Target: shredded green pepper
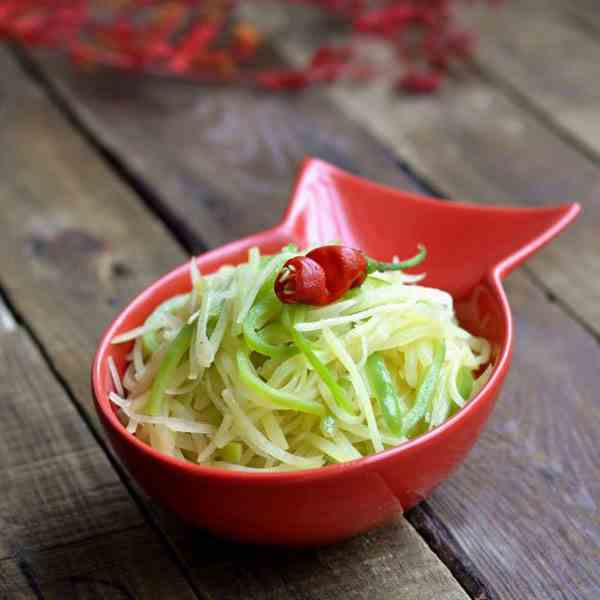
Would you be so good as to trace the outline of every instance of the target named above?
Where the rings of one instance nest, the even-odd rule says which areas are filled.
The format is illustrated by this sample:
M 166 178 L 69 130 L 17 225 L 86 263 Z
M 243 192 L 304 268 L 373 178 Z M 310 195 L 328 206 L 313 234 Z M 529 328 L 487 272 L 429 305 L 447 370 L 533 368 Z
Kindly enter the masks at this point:
M 311 400 L 307 400 L 300 398 L 293 394 L 270 386 L 257 375 L 251 362 L 246 352 L 239 350 L 236 357 L 238 371 L 241 380 L 249 389 L 262 396 L 284 409 L 289 409 L 316 415 L 321 416 L 325 414 L 325 408 L 319 403 Z
M 220 452 L 221 457 L 227 462 L 239 464 L 242 454 L 242 444 L 238 442 L 231 442 L 223 447 Z
M 261 321 L 267 320 L 276 316 L 281 311 L 281 305 L 273 294 L 265 298 L 253 305 L 245 319 L 242 327 L 244 339 L 247 345 L 250 349 L 263 355 L 275 358 L 285 358 L 291 356 L 297 352 L 292 346 L 284 345 L 275 345 L 267 342 L 265 333 L 261 331 L 257 331 L 257 324 Z
M 279 321 L 273 321 L 268 323 L 262 328 L 260 332 L 266 340 L 277 340 L 282 342 L 288 339 L 287 331 Z
M 419 251 L 418 254 L 411 258 L 401 262 L 393 263 L 383 262 L 374 260 L 366 256 L 367 266 L 367 273 L 372 273 L 376 271 L 394 271 L 403 270 L 420 264 L 427 256 L 427 251 L 425 246 L 420 243 L 418 247 Z
M 366 364 L 366 370 L 367 376 L 372 392 L 380 404 L 386 424 L 392 433 L 396 435 L 400 435 L 402 431 L 402 415 L 406 412 L 407 408 L 397 394 L 391 375 L 385 363 L 383 356 L 379 352 L 375 352 L 368 357 Z
M 153 416 L 160 416 L 162 413 L 164 394 L 169 382 L 183 357 L 190 347 L 194 328 L 192 324 L 185 324 L 177 335 L 168 348 L 155 377 L 150 392 L 149 398 L 144 407 L 143 412 L 148 415 Z
M 473 375 L 468 367 L 463 366 L 458 370 L 457 377 L 457 387 L 460 394 L 467 401 L 470 397 L 473 389 L 474 381 Z
M 444 339 L 436 344 L 432 363 L 428 368 L 423 380 L 418 388 L 414 405 L 404 417 L 402 427 L 402 434 L 408 437 L 413 430 L 424 416 L 431 399 L 439 380 L 441 369 L 445 358 L 446 346 Z
M 353 412 L 352 407 L 343 389 L 334 377 L 331 371 L 317 356 L 313 350 L 311 343 L 307 340 L 305 336 L 296 330 L 293 325 L 294 320 L 289 312 L 293 309 L 289 306 L 285 306 L 282 315 L 282 319 L 284 326 L 289 332 L 295 345 L 304 355 L 330 391 L 339 406 L 349 413 Z

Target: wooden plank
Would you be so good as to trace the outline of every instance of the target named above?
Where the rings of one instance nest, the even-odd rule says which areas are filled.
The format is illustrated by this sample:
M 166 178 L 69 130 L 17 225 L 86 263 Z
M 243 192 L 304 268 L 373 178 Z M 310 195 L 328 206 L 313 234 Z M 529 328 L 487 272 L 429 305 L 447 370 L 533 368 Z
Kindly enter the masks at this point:
M 447 528 L 450 536 L 473 562 L 491 589 L 501 597 L 595 598 L 600 591 L 598 473 L 593 456 L 600 415 L 595 389 L 600 356 L 596 341 L 571 321 L 522 275 L 514 275 L 507 289 L 517 316 L 518 343 L 510 383 L 489 426 L 466 466 L 431 498 L 429 505 Z M 530 270 L 586 321 L 587 327 L 596 328 L 598 285 L 589 282 L 590 264 L 597 253 L 595 194 L 600 173 L 594 164 L 507 96 L 484 81 L 476 78 L 451 85 L 438 98 L 400 99 L 378 85 L 358 90 L 332 89 L 327 95 L 384 141 L 441 192 L 455 198 L 472 198 L 487 202 L 508 201 L 535 204 L 578 198 L 586 207 L 586 218 L 531 263 Z M 304 49 L 287 37 L 288 51 Z M 575 265 L 577 258 L 587 267 Z
M 99 331 L 133 292 L 184 257 L 175 242 L 125 188 L 108 177 L 106 168 L 84 141 L 66 126 L 63 118 L 21 74 L 7 56 L 0 54 L 3 83 L 11 92 L 4 104 L 4 140 L 15 151 L 0 157 L 0 200 L 5 208 L 3 230 L 0 239 L 0 281 L 43 344 L 56 367 L 88 414 L 91 410 L 88 388 L 89 366 Z M 342 595 L 348 581 L 356 581 L 353 598 L 384 598 L 392 588 L 405 599 L 443 598 L 463 600 L 468 596 L 415 532 L 403 521 L 383 535 L 375 532 L 345 546 L 352 554 L 339 559 L 339 547 L 312 553 L 296 553 L 288 564 L 279 550 L 264 550 L 264 564 L 254 562 L 255 550 L 215 541 L 210 542 L 211 552 L 204 551 L 208 536 L 194 532 L 150 503 L 149 508 L 167 533 L 198 590 L 209 590 L 217 597 L 234 597 L 238 590 L 247 590 L 255 598 L 290 597 L 317 598 L 315 589 L 330 597 Z M 269 585 L 254 585 L 273 564 L 270 581 L 279 581 L 275 597 Z M 229 560 L 236 578 L 222 576 L 223 559 Z M 185 542 L 193 537 L 197 545 L 192 553 L 185 550 Z M 213 222 L 199 222 L 194 226 L 211 227 Z M 358 580 L 355 574 L 365 572 L 370 576 Z M 398 565 L 399 557 L 410 569 Z M 391 535 L 389 543 L 379 544 Z
M 516 320 L 517 341 L 511 375 L 487 429 L 463 468 L 434 494 L 430 502 L 436 514 L 449 528 L 464 551 L 474 562 L 499 598 L 556 598 L 574 600 L 594 600 L 600 592 L 600 468 L 597 458 L 597 442 L 600 425 L 600 406 L 597 393 L 600 352 L 597 342 L 562 313 L 558 306 L 547 302 L 543 293 L 521 274 L 510 277 L 507 289 Z
M 500 589 L 504 597 L 592 597 L 600 577 L 595 566 L 598 523 L 597 489 L 589 482 L 598 481 L 597 464 L 592 460 L 598 412 L 596 398 L 591 392 L 597 384 L 598 348 L 592 338 L 578 328 L 521 274 L 513 276 L 509 289 L 516 305 L 520 341 L 509 386 L 474 458 L 434 496 L 430 505 L 442 516 L 448 535 L 470 558 L 492 589 Z M 491 202 L 509 201 L 536 204 L 577 198 L 586 204 L 587 217 L 532 263 L 530 269 L 594 328 L 597 307 L 581 302 L 581 297 L 594 298 L 594 266 L 585 258 L 595 246 L 593 195 L 599 177 L 595 165 L 496 87 L 475 77 L 450 86 L 439 97 L 423 99 L 401 98 L 376 85 L 348 91 L 340 88 L 312 94 L 333 100 L 340 111 L 360 122 L 449 196 Z M 119 152 L 120 143 L 126 144 L 111 111 L 95 104 L 93 120 L 87 116 L 89 98 L 80 92 L 78 80 L 65 81 L 58 72 L 52 70 L 65 97 L 84 122 L 127 163 L 127 154 Z M 252 211 L 251 196 L 241 184 L 236 194 L 248 204 L 236 203 L 236 210 Z M 368 155 L 377 144 L 367 138 L 359 140 L 363 155 Z M 296 53 L 303 48 L 288 37 L 288 50 Z M 161 196 L 162 200 L 177 205 L 181 198 Z M 153 93 L 169 95 L 168 85 Z M 236 180 L 237 171 L 230 165 L 230 179 Z M 233 227 L 224 238 L 236 237 Z M 579 346 L 586 348 L 580 360 Z M 513 497 L 516 488 L 523 498 Z M 573 555 L 582 559 L 574 565 Z
M 351 600 L 392 599 L 398 598 L 412 600 L 467 599 L 468 595 L 455 585 L 449 585 L 448 570 L 440 568 L 440 562 L 404 518 L 399 518 L 395 523 L 342 543 L 312 552 L 241 545 L 224 544 L 199 532 L 186 532 L 176 539 L 178 548 L 190 561 L 193 571 L 203 581 L 203 589 L 216 598 L 224 600 L 235 600 L 239 598 L 268 598 L 272 600 L 286 600 L 290 598 L 300 598 L 307 600 L 336 600 L 340 598 Z
M 198 230 L 211 246 L 274 223 L 285 204 L 293 171 L 304 154 L 314 154 L 390 185 L 408 186 L 397 170 L 397 161 L 381 146 L 364 135 L 365 128 L 389 146 L 418 173 L 449 197 L 486 202 L 536 204 L 579 200 L 586 208 L 586 215 L 559 240 L 530 263 L 536 278 L 600 336 L 600 305 L 590 299 L 599 292 L 596 261 L 586 259 L 588 248 L 596 248 L 595 233 L 600 217 L 594 201 L 600 181 L 600 172 L 593 162 L 490 83 L 473 76 L 449 85 L 439 97 L 422 99 L 402 97 L 379 85 L 311 91 L 304 95 L 279 98 L 247 90 L 211 88 L 208 95 L 201 88 L 170 82 L 132 80 L 117 74 L 80 76 L 52 60 L 40 63 L 59 94 L 95 137 L 134 177 L 149 184 L 157 195 L 157 201 L 182 224 L 187 237 L 198 243 Z M 521 75 L 527 86 L 544 76 L 550 88 L 581 99 L 572 117 L 593 111 L 595 94 L 583 83 L 587 72 L 595 73 L 591 46 L 582 55 L 577 75 L 570 72 L 571 51 L 547 62 L 544 46 L 552 44 L 553 36 L 539 35 L 538 69 L 532 61 L 531 73 Z M 281 50 L 296 61 L 308 54 L 306 35 L 322 37 L 316 23 L 281 33 Z M 501 11 L 482 11 L 480 19 L 485 43 L 499 34 L 484 31 L 517 10 L 512 4 Z M 499 29 L 506 38 L 521 30 L 525 45 L 532 17 Z M 506 42 L 506 64 L 511 64 L 513 40 Z M 119 102 L 114 102 L 110 90 L 120 89 Z M 576 77 L 577 87 L 566 85 L 568 77 Z M 164 153 L 164 147 L 178 148 L 178 152 Z M 248 193 L 259 199 L 250 206 Z M 551 13 L 545 3 L 538 11 Z M 294 25 L 303 15 L 295 14 Z
M 578 4 L 577 0 L 573 3 L 565 3 L 556 0 L 542 4 L 533 0 L 523 0 L 503 10 L 478 14 L 474 24 L 481 33 L 481 42 L 478 61 L 484 70 L 508 86 L 537 110 L 547 116 L 548 120 L 567 133 L 577 142 L 584 146 L 596 157 L 600 156 L 600 122 L 596 109 L 600 96 L 600 45 L 594 36 L 584 35 L 574 19 L 569 16 Z
M 600 170 L 596 163 L 509 95 L 488 81 L 472 73 L 449 83 L 439 95 L 427 98 L 401 97 L 379 84 L 349 90 L 341 87 L 331 88 L 326 93 L 345 113 L 366 126 L 370 132 L 383 141 L 442 194 L 451 198 L 492 203 L 513 203 L 536 205 L 578 200 L 584 207 L 585 215 L 558 240 L 530 262 L 528 267 L 542 285 L 563 303 L 596 334 L 600 336 L 600 307 L 593 299 L 600 291 L 597 282 L 600 275 L 589 277 L 599 269 L 594 258 L 598 247 L 596 235 L 600 212 L 595 201 L 600 180 Z M 285 35 L 282 47 L 286 54 L 298 58 L 306 54 L 308 45 L 306 34 L 318 35 L 314 28 L 306 28 Z M 539 59 L 554 70 L 559 59 L 547 61 L 548 53 L 540 52 Z M 521 27 L 527 40 L 527 22 L 536 20 L 521 18 Z M 517 27 L 505 25 L 497 28 L 505 35 Z M 511 5 L 498 14 L 509 14 L 514 9 Z M 523 77 L 527 90 L 531 78 Z M 494 35 L 490 31 L 484 39 L 489 39 Z
M 572 584 L 564 597 L 584 596 L 597 585 L 598 574 L 593 572 L 594 544 L 576 550 L 583 557 L 579 568 L 572 565 L 573 531 L 587 531 L 593 542 L 597 531 L 597 506 L 593 500 L 587 513 L 577 503 L 577 489 L 588 495 L 585 472 L 597 478 L 594 463 L 586 459 L 585 466 L 575 484 L 566 475 L 573 460 L 566 450 L 573 443 L 588 457 L 595 424 L 587 418 L 598 413 L 589 391 L 595 384 L 593 371 L 567 373 L 570 397 L 576 397 L 581 408 L 569 411 L 564 444 L 555 444 L 555 423 L 566 419 L 559 390 L 564 389 L 566 368 L 559 370 L 546 360 L 546 337 L 559 345 L 553 354 L 566 360 L 576 354 L 575 342 L 585 339 L 591 353 L 588 360 L 598 361 L 598 350 L 585 334 L 568 335 L 574 325 L 531 286 L 523 275 L 516 275 L 509 289 L 521 294 L 519 341 L 524 350 L 518 352 L 512 376 L 513 385 L 504 395 L 498 412 L 477 451 L 484 457 L 470 463 L 433 497 L 431 507 L 444 517 L 450 539 L 467 554 L 492 589 L 497 587 L 509 597 L 530 597 L 532 588 L 551 598 L 563 584 Z M 495 87 L 475 77 L 448 87 L 440 97 L 423 99 L 401 98 L 376 85 L 353 90 L 335 89 L 324 93 L 344 112 L 360 122 L 445 193 L 454 197 L 496 201 L 543 203 L 568 199 L 588 200 L 588 218 L 597 178 L 596 167 Z M 593 229 L 580 220 L 578 228 L 563 237 L 531 264 L 533 271 L 564 299 L 576 275 L 578 287 L 594 285 L 574 258 L 584 261 L 588 275 L 591 267 L 584 258 L 594 240 Z M 80 93 L 78 80 L 64 80 L 59 72 L 52 71 L 72 108 L 98 136 L 114 150 L 131 143 L 113 123 L 114 113 L 95 104 L 93 121 L 87 118 L 87 97 Z M 523 514 L 530 516 L 534 510 L 538 530 L 523 526 L 522 505 L 512 498 L 518 481 L 532 507 Z M 537 461 L 543 451 L 546 470 L 554 463 L 561 465 L 552 491 Z M 543 388 L 545 401 L 536 403 L 536 412 L 520 413 L 526 397 L 536 398 Z M 509 537 L 494 517 L 496 512 L 522 526 L 509 527 Z M 359 139 L 362 154 L 368 156 L 378 144 L 365 138 Z M 573 296 L 579 314 L 593 315 L 596 307 L 579 304 L 580 298 Z M 531 561 L 531 553 L 547 548 L 544 565 Z M 247 201 L 246 212 L 252 212 L 251 197 L 241 185 L 236 194 Z M 476 515 L 487 514 L 487 522 L 474 518 L 467 528 L 463 514 Z M 163 202 L 178 206 L 179 196 L 161 196 Z M 153 92 L 170 98 L 169 85 Z M 529 321 L 545 324 L 543 336 Z M 229 177 L 236 181 L 235 165 L 229 165 Z M 517 431 L 512 436 L 505 433 L 506 426 Z M 517 415 L 505 425 L 505 415 Z M 530 369 L 539 374 L 533 380 L 529 376 Z M 226 236 L 236 237 L 234 228 Z M 118 155 L 126 162 L 126 152 Z M 240 202 L 235 210 L 245 209 Z M 537 387 L 542 380 L 547 386 Z
M 0 153 L 0 201 L 3 207 L 2 230 L 12 227 L 12 232 L 3 235 L 3 244 L 12 236 L 15 247 L 2 260 L 9 272 L 22 271 L 25 264 L 40 287 L 36 294 L 25 279 L 14 292 L 21 298 L 19 309 L 31 320 L 44 324 L 44 337 L 52 339 L 55 350 L 53 360 L 58 369 L 81 369 L 80 378 L 73 384 L 75 393 L 93 414 L 89 389 L 89 361 L 103 324 L 107 325 L 118 308 L 156 277 L 185 260 L 185 254 L 165 232 L 164 228 L 137 200 L 134 194 L 115 177 L 91 147 L 69 129 L 36 87 L 24 84 L 23 72 L 5 52 L 0 57 L 0 70 L 4 75 L 2 84 L 2 126 L 3 146 L 12 150 Z M 55 308 L 70 306 L 63 314 L 70 324 L 49 314 L 51 303 L 40 302 L 39 291 L 47 290 L 47 299 L 53 298 Z M 10 213 L 7 208 L 12 202 L 18 205 L 16 212 Z M 121 207 L 117 215 L 110 214 L 110 206 Z
M 145 526 L 126 531 L 107 534 L 100 537 L 50 549 L 21 552 L 17 557 L 0 560 L 0 598 L 8 600 L 87 600 L 92 599 L 121 600 L 195 598 L 183 578 L 172 569 L 172 564 L 165 556 L 163 547 Z
M 318 156 L 351 171 L 364 174 L 395 186 L 406 183 L 393 158 L 381 145 L 372 144 L 365 149 L 363 128 L 340 115 L 335 107 L 322 102 L 318 93 L 278 98 L 257 90 L 212 86 L 208 93 L 198 86 L 155 79 L 133 79 L 117 72 L 90 73 L 83 77 L 62 62 L 49 59 L 43 63 L 52 74 L 60 93 L 76 103 L 77 117 L 93 130 L 95 139 L 121 162 L 128 172 L 160 197 L 161 202 L 193 248 L 200 249 L 197 232 L 201 229 L 204 244 L 214 246 L 273 224 L 279 219 L 287 203 L 292 179 L 299 163 L 307 155 Z M 258 200 L 250 206 L 247 193 Z M 165 148 L 178 149 L 165 153 Z
M 84 582 L 76 594 L 53 594 L 54 580 L 58 581 L 57 569 L 60 564 L 62 586 L 72 583 L 93 565 L 107 585 L 123 588 L 133 598 L 159 598 L 168 592 L 172 598 L 192 599 L 194 595 L 144 519 L 104 454 L 27 334 L 15 321 L 0 299 L 0 480 L 3 484 L 0 499 L 0 597 L 10 599 L 25 597 L 49 598 L 84 597 L 78 594 L 92 585 Z M 129 552 L 126 560 L 119 560 L 126 548 Z M 102 540 L 103 552 L 98 552 L 98 540 Z M 149 569 L 149 565 L 158 563 L 161 569 Z
M 556 1 L 558 6 L 565 10 L 581 30 L 594 38 L 600 30 L 600 12 L 596 0 L 571 0 L 570 2 L 560 4 Z
M 600 178 L 598 163 L 600 156 L 600 122 L 596 108 L 600 99 L 600 45 L 592 27 L 600 27 L 600 14 L 597 3 L 580 0 L 565 3 L 558 0 L 541 4 L 531 0 L 524 0 L 499 11 L 495 18 L 481 14 L 475 22 L 481 31 L 482 42 L 478 62 L 485 75 L 500 83 L 581 152 L 580 165 L 566 164 L 553 152 L 547 151 L 538 158 L 553 165 L 557 176 L 568 182 L 573 191 L 563 198 L 581 201 L 585 209 L 584 216 L 558 244 L 554 245 L 532 265 L 537 277 L 565 303 L 597 336 L 600 332 L 600 310 L 596 299 L 600 293 L 595 257 L 600 249 L 596 234 L 600 220 L 600 211 L 596 199 Z M 591 24 L 592 32 L 581 26 L 586 23 Z M 575 177 L 582 177 L 583 181 L 574 183 Z M 532 155 L 538 155 L 532 147 Z

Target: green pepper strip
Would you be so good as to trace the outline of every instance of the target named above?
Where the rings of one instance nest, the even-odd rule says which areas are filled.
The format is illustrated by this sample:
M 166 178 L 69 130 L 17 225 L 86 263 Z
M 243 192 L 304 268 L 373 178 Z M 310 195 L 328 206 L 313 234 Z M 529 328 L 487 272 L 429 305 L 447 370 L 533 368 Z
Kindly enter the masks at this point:
M 273 321 L 268 323 L 262 328 L 260 332 L 264 335 L 266 339 L 270 339 L 275 338 L 280 340 L 284 340 L 289 337 L 287 331 L 279 321 Z
M 474 380 L 471 372 L 468 367 L 463 366 L 458 370 L 457 377 L 457 387 L 460 394 L 465 400 L 469 399 L 471 395 L 474 383 Z
M 160 416 L 162 413 L 164 393 L 173 375 L 185 353 L 189 350 L 191 343 L 194 326 L 190 324 L 186 324 L 179 332 L 168 348 L 158 370 L 157 374 L 152 385 L 149 398 L 144 407 L 143 413 L 152 416 Z
M 429 367 L 424 378 L 417 391 L 416 399 L 414 404 L 410 411 L 404 417 L 403 422 L 402 433 L 407 436 L 424 416 L 439 379 L 442 366 L 445 358 L 446 348 L 445 340 L 436 345 L 432 363 Z
M 372 273 L 376 271 L 394 271 L 406 269 L 420 264 L 427 256 L 427 251 L 424 245 L 419 244 L 418 249 L 419 249 L 418 254 L 411 258 L 401 262 L 393 263 L 377 261 L 366 256 L 367 266 L 367 273 Z
M 293 347 L 284 345 L 275 345 L 267 342 L 265 332 L 257 332 L 256 324 L 262 320 L 270 320 L 281 312 L 281 304 L 274 292 L 274 283 L 281 266 L 289 257 L 286 253 L 298 251 L 295 246 L 289 245 L 283 248 L 279 260 L 280 264 L 263 284 L 258 292 L 256 300 L 245 319 L 242 328 L 245 341 L 249 348 L 261 354 L 274 358 L 287 358 L 298 352 Z M 272 259 L 272 256 L 265 256 L 265 263 Z
M 250 349 L 264 355 L 274 358 L 286 358 L 291 356 L 297 352 L 295 348 L 285 345 L 275 345 L 268 342 L 264 333 L 257 331 L 257 323 L 262 320 L 274 317 L 280 310 L 280 304 L 274 295 L 271 297 L 269 296 L 253 305 L 243 323 L 243 334 L 245 342 Z
M 299 398 L 294 394 L 270 386 L 257 375 L 247 354 L 243 350 L 239 350 L 236 357 L 239 374 L 241 380 L 249 389 L 262 396 L 284 409 L 290 409 L 320 416 L 325 415 L 325 409 L 321 404 L 311 400 L 306 400 Z
M 337 404 L 347 412 L 351 414 L 354 413 L 352 407 L 343 389 L 334 377 L 331 371 L 317 356 L 312 348 L 312 344 L 307 340 L 305 336 L 296 330 L 293 325 L 293 321 L 290 314 L 291 307 L 285 306 L 283 310 L 282 320 L 284 325 L 288 330 L 296 346 L 304 355 L 325 384 L 332 394 Z
M 222 458 L 226 461 L 230 463 L 239 463 L 241 459 L 242 453 L 242 444 L 238 442 L 231 442 L 223 447 L 220 453 Z
M 161 317 L 162 314 L 166 312 L 174 312 L 182 308 L 188 300 L 190 294 L 181 294 L 168 299 L 159 305 L 147 319 L 144 325 L 153 325 L 157 323 Z M 155 352 L 159 346 L 158 337 L 158 331 L 154 330 L 147 333 L 143 336 L 142 341 L 144 350 L 147 354 L 151 354 Z
M 366 362 L 366 371 L 370 386 L 374 395 L 380 403 L 385 421 L 391 432 L 395 435 L 401 435 L 402 429 L 402 414 L 406 412 L 407 408 L 397 394 L 391 375 L 382 356 L 378 351 L 369 356 Z

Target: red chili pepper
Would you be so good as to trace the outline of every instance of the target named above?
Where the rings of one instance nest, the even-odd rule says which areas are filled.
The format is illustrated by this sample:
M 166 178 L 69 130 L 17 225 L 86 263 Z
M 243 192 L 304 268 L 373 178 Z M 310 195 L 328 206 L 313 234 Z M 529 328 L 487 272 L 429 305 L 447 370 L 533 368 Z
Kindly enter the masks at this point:
M 324 269 L 315 261 L 305 256 L 300 256 L 288 260 L 276 278 L 274 288 L 277 296 L 283 303 L 303 303 L 313 305 L 327 304 L 330 300 L 327 288 L 327 282 Z
M 244 22 L 237 25 L 234 29 L 233 36 L 232 53 L 238 61 L 246 61 L 252 58 L 255 54 L 261 42 L 261 36 L 257 29 L 250 24 Z
M 194 60 L 194 66 L 222 80 L 226 80 L 232 77 L 236 71 L 236 64 L 234 59 L 228 51 L 220 49 L 212 51 L 206 51 Z
M 376 271 L 388 271 L 405 269 L 419 264 L 426 256 L 425 246 L 419 246 L 419 253 L 410 259 L 397 263 L 387 263 L 374 260 L 365 255 L 362 251 L 347 246 L 329 245 L 316 248 L 303 256 L 294 257 L 286 262 L 276 278 L 274 288 L 277 296 L 281 302 L 289 304 L 301 303 L 318 306 L 331 303 L 339 299 L 349 290 L 362 284 L 369 273 Z
M 461 59 L 468 59 L 473 53 L 475 45 L 476 39 L 473 34 L 466 32 L 455 32 L 448 36 L 447 46 L 448 52 Z
M 69 50 L 71 58 L 75 64 L 82 66 L 106 65 L 126 70 L 135 69 L 136 63 L 132 57 L 106 49 L 100 48 L 94 45 L 81 41 L 73 42 Z
M 352 49 L 348 47 L 341 47 L 323 46 L 316 51 L 313 55 L 310 62 L 310 67 L 316 69 L 333 65 L 338 65 L 347 63 L 352 57 Z
M 261 68 L 262 60 L 252 64 L 261 42 L 261 36 L 250 23 L 236 20 L 239 0 L 210 0 L 207 4 L 194 0 L 10 0 L 0 0 L 0 37 L 32 46 L 42 46 L 70 52 L 72 60 L 85 65 L 99 63 L 123 69 L 168 73 L 201 78 L 205 76 L 228 80 L 252 81 L 272 90 L 298 90 L 317 83 L 329 83 L 343 78 L 347 80 L 362 80 L 391 71 L 360 52 L 349 52 L 355 35 L 377 37 L 395 51 L 396 59 L 405 64 L 409 73 L 399 83 L 399 87 L 411 93 L 430 93 L 437 90 L 452 64 L 469 60 L 475 39 L 455 26 L 457 20 L 454 8 L 460 0 L 294 0 L 299 3 L 312 5 L 322 12 L 334 16 L 351 34 L 345 47 L 339 48 L 319 44 L 305 65 L 288 69 Z M 501 4 L 503 0 L 486 0 L 491 5 Z M 248 65 L 247 74 L 239 67 Z M 432 73 L 420 71 L 429 68 Z
M 279 69 L 261 72 L 256 79 L 258 84 L 266 88 L 274 90 L 298 90 L 307 87 L 310 83 L 310 78 L 305 72 L 288 69 Z
M 374 10 L 360 16 L 354 20 L 353 25 L 354 30 L 361 33 L 372 34 L 379 34 L 388 37 L 398 32 L 406 26 L 412 20 L 414 20 L 418 13 L 414 7 L 401 4 L 398 6 L 393 6 L 378 10 Z
M 51 33 L 46 26 L 46 19 L 44 15 L 32 13 L 20 18 L 14 22 L 11 34 L 19 37 L 25 42 L 33 46 L 36 45 L 42 44 L 50 33 Z
M 177 73 L 182 73 L 186 72 L 197 57 L 207 50 L 209 46 L 217 36 L 221 28 L 221 21 L 201 21 L 190 30 L 176 49 L 173 56 L 169 62 L 170 68 Z
M 398 87 L 407 92 L 413 94 L 424 94 L 431 93 L 438 90 L 442 82 L 442 78 L 441 74 L 437 72 L 425 73 L 420 73 L 412 70 L 399 80 Z
M 311 80 L 333 82 L 341 76 L 347 70 L 353 55 L 352 49 L 348 47 L 341 47 L 323 46 L 314 53 L 307 68 L 308 73 L 310 74 Z

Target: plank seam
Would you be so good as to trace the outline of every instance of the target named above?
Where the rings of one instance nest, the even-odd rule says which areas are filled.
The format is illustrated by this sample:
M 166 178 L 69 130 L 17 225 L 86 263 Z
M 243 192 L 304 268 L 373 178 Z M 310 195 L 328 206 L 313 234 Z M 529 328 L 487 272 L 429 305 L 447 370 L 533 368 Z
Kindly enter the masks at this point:
M 579 32 L 584 34 L 588 40 L 594 43 L 598 44 L 598 35 L 600 28 L 595 22 L 586 20 L 579 12 L 577 8 L 571 5 L 566 7 L 567 13 L 562 12 L 565 8 L 561 6 L 561 15 L 562 16 L 571 21 L 571 22 Z
M 34 549 L 31 553 L 41 554 L 51 552 L 58 550 L 63 550 L 92 542 L 92 541 L 110 536 L 117 536 L 121 534 L 143 529 L 147 523 L 139 523 L 139 524 L 106 531 L 71 541 L 62 543 L 57 543 Z M 9 556 L 2 559 L 5 560 L 12 558 Z
M 473 600 L 498 600 L 498 596 L 492 591 L 471 560 L 450 531 L 437 516 L 430 505 L 425 500 L 403 515 L 432 551 L 448 569 L 459 584 Z
M 20 553 L 15 556 L 15 560 L 18 568 L 24 578 L 27 582 L 36 599 L 37 600 L 44 600 L 45 598 L 38 581 L 29 562 Z
M 92 421 L 78 401 L 71 387 L 52 360 L 41 341 L 31 327 L 25 320 L 5 288 L 0 281 L 0 304 L 3 303 L 20 328 L 28 335 L 52 375 L 61 387 L 74 408 L 116 472 L 119 478 L 143 516 L 146 523 L 156 534 L 164 547 L 167 554 L 181 573 L 193 594 L 200 600 L 208 600 L 209 596 L 198 589 L 192 580 L 185 565 L 163 531 L 159 527 L 149 509 L 143 501 L 141 496 L 133 487 L 125 470 L 116 459 L 106 443 L 94 426 Z

